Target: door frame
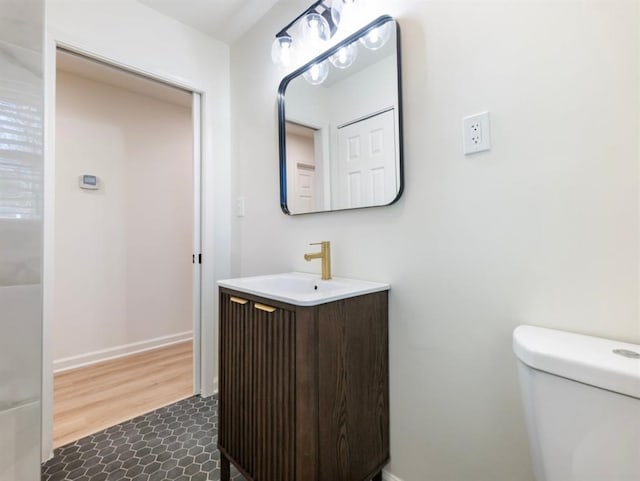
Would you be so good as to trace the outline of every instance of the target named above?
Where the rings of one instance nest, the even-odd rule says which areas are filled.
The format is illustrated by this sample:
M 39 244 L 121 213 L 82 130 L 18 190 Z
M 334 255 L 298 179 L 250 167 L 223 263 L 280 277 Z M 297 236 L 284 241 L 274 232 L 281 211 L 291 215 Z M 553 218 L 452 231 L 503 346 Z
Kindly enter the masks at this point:
M 55 217 L 55 163 L 56 61 L 56 50 L 62 49 L 94 61 L 192 93 L 193 162 L 193 205 L 194 209 L 193 236 L 194 259 L 193 266 L 193 394 L 207 396 L 212 394 L 205 376 L 211 372 L 202 365 L 207 357 L 204 348 L 203 311 L 205 307 L 203 292 L 204 266 L 200 261 L 203 248 L 203 213 L 205 209 L 205 187 L 202 174 L 204 158 L 204 131 L 203 105 L 206 100 L 206 93 L 188 82 L 177 81 L 118 61 L 88 50 L 77 45 L 47 36 L 45 44 L 45 67 L 44 71 L 45 93 L 44 118 L 45 144 L 43 222 L 43 267 L 42 282 L 43 288 L 42 378 L 41 461 L 45 461 L 53 457 L 53 345 L 55 265 L 54 252 Z
M 320 185 L 323 197 L 323 205 L 322 209 L 327 211 L 331 209 L 331 187 L 332 169 L 330 153 L 331 135 L 331 126 L 328 124 L 323 124 L 300 119 L 294 116 L 288 116 L 284 124 L 288 122 L 317 131 L 314 137 L 314 142 L 316 150 L 316 159 L 320 159 L 321 163 L 321 180 Z M 287 180 L 289 177 L 289 172 L 287 172 Z M 290 197 L 287 194 L 287 199 Z

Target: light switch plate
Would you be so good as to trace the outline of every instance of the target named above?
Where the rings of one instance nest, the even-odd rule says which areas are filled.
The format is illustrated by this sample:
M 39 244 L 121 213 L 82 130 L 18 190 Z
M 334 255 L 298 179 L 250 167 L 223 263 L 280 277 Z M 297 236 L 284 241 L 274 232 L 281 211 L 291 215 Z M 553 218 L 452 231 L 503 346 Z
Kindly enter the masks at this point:
M 463 118 L 463 151 L 465 155 L 490 150 L 491 146 L 490 126 L 489 117 L 489 111 L 479 113 L 469 116 Z
M 238 197 L 236 200 L 236 216 L 239 217 L 244 217 L 245 215 L 245 201 L 244 197 Z

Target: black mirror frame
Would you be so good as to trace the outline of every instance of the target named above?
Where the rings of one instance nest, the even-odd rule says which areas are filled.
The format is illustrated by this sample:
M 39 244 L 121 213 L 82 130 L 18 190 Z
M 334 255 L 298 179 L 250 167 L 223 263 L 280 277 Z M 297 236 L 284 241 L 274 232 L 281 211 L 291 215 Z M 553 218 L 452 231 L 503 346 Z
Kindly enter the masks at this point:
M 402 81 L 401 70 L 401 50 L 400 29 L 397 21 L 389 15 L 383 15 L 346 38 L 285 77 L 281 82 L 278 91 L 278 119 L 279 153 L 280 199 L 280 205 L 283 212 L 288 215 L 297 215 L 348 210 L 388 206 L 398 201 L 404 190 L 404 160 L 403 137 Z M 396 30 L 398 111 L 399 153 L 398 165 L 399 171 L 399 188 L 396 197 L 387 204 L 371 206 L 308 212 L 297 214 L 291 214 L 287 205 L 286 139 L 285 92 L 288 85 L 291 81 L 301 75 L 314 64 L 326 60 L 345 46 L 350 44 L 362 37 L 369 31 L 391 21 L 395 23 Z

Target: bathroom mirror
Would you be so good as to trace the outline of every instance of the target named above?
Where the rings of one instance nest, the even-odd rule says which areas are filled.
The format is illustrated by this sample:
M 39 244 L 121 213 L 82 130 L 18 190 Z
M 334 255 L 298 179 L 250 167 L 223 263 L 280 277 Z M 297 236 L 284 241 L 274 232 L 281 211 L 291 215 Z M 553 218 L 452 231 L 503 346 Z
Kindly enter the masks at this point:
M 383 16 L 342 41 L 284 79 L 280 85 L 278 102 L 280 165 L 280 198 L 282 210 L 287 214 L 300 214 L 389 205 L 399 199 L 403 189 L 402 132 L 402 113 L 400 79 L 400 41 L 396 21 L 388 16 Z

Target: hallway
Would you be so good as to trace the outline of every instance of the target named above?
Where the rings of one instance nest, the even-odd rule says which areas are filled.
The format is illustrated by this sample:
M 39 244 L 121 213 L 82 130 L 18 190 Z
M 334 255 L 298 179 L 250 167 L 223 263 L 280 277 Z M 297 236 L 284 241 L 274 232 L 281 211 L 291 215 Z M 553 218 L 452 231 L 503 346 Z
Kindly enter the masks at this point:
M 192 341 L 188 341 L 56 374 L 54 380 L 54 448 L 60 447 L 84 437 L 193 395 Z

